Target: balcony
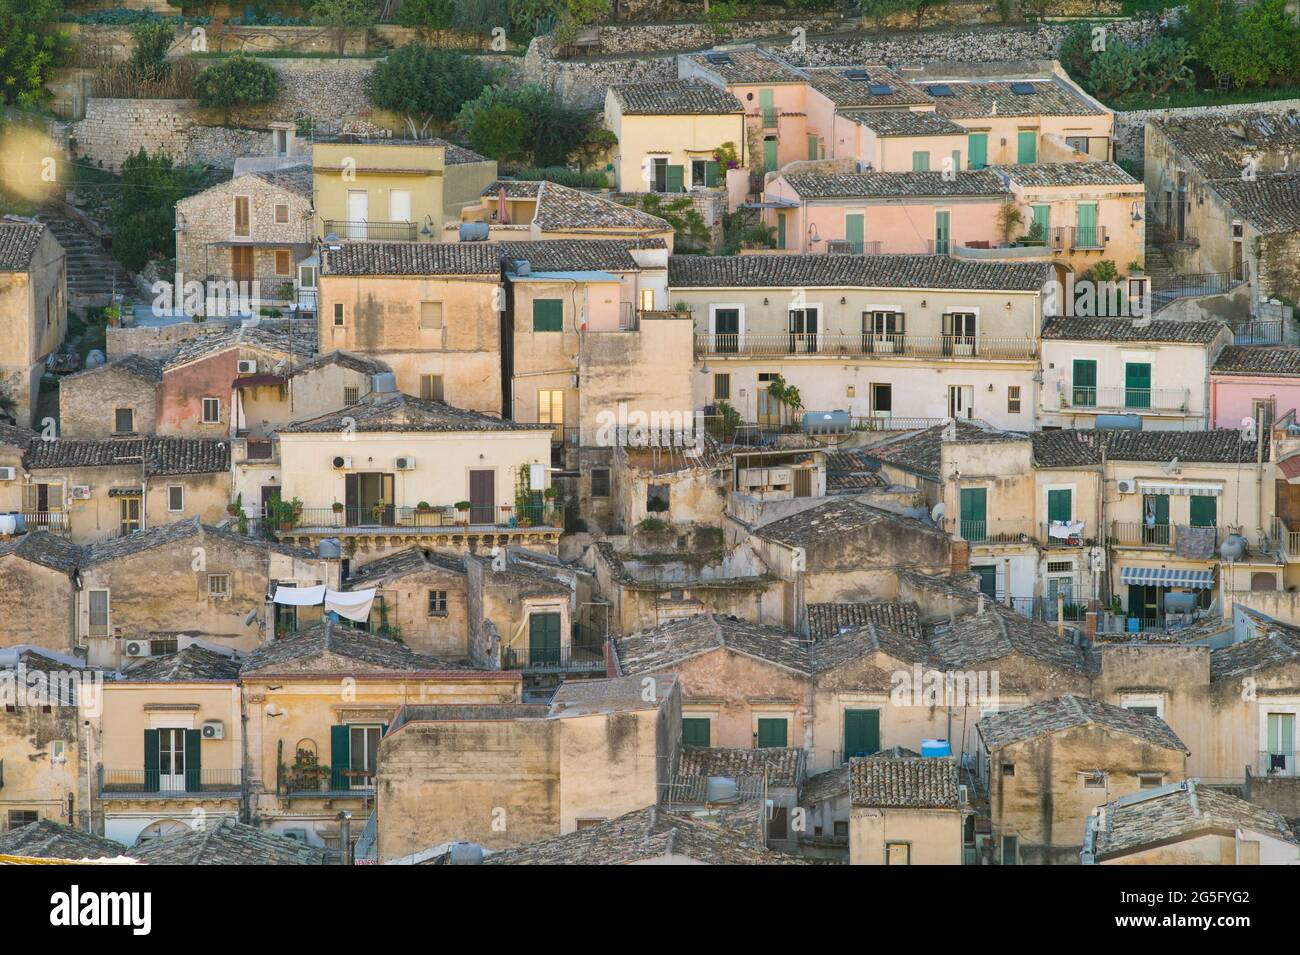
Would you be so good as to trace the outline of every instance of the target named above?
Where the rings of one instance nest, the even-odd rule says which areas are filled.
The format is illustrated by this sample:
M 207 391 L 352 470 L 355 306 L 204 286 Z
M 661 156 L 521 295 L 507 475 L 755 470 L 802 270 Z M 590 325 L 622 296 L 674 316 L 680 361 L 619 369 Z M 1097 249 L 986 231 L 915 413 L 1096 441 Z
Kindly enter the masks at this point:
M 1188 410 L 1190 393 L 1188 388 L 1131 388 L 1118 386 L 1092 387 L 1072 386 L 1063 390 L 1060 396 L 1062 409 L 1090 411 L 1163 412 L 1184 413 Z
M 277 775 L 277 796 L 288 799 L 303 798 L 348 798 L 371 799 L 375 794 L 375 776 L 373 770 L 358 770 L 311 766 L 301 768 L 297 767 L 281 766 Z
M 1297 776 L 1297 761 L 1300 756 L 1300 752 L 1287 749 L 1281 750 L 1267 750 L 1259 752 L 1254 771 L 1255 775 L 1261 777 L 1289 777 L 1293 778 Z
M 99 766 L 99 797 L 107 799 L 162 799 L 239 798 L 243 789 L 242 769 L 203 768 L 176 775 L 166 775 L 156 770 L 136 769 L 116 769 Z
M 1108 242 L 1108 234 L 1105 226 L 1095 226 L 1083 227 L 1076 226 L 1072 227 L 1057 227 L 1052 230 L 1052 249 L 1059 251 L 1097 251 L 1104 250 Z
M 1030 521 L 1019 519 L 991 520 L 978 520 L 949 518 L 946 522 L 947 531 L 959 539 L 975 544 L 1021 544 L 1034 542 L 1034 527 Z
M 607 667 L 603 644 L 591 645 L 577 645 L 558 647 L 546 647 L 508 648 L 502 653 L 502 670 L 530 673 L 565 673 L 582 672 L 603 674 Z
M 1050 522 L 1040 524 L 1038 528 L 1038 541 L 1047 548 L 1078 547 L 1090 543 L 1091 539 L 1087 533 L 1087 528 L 1084 522 Z M 1076 523 L 1084 525 L 1076 528 Z
M 1275 541 L 1279 558 L 1286 563 L 1300 563 L 1300 531 L 1294 531 L 1280 518 L 1274 518 L 1272 532 L 1270 536 L 1272 541 Z
M 763 129 L 777 129 L 779 121 L 779 111 L 775 107 L 760 109 L 759 114 Z
M 10 512 L 10 514 L 21 518 L 21 527 L 27 531 L 42 530 L 65 536 L 69 534 L 69 516 L 66 511 L 37 511 Z
M 1198 538 L 1206 531 L 1212 530 L 1214 553 L 1204 559 L 1217 559 L 1217 548 L 1231 531 L 1224 527 L 1195 527 L 1166 523 L 1148 524 L 1144 522 L 1112 522 L 1109 542 L 1114 546 L 1160 549 L 1174 549 L 1179 545 L 1179 534 L 1190 535 L 1194 532 Z
M 418 240 L 416 223 L 372 220 L 325 220 L 323 224 L 325 235 L 333 234 L 344 240 L 357 241 L 384 241 L 413 242 Z
M 884 356 L 920 360 L 978 358 L 1000 360 L 1027 361 L 1037 357 L 1037 342 L 1028 336 L 1020 338 L 954 335 L 923 336 L 906 334 L 838 333 L 715 334 L 697 333 L 695 337 L 696 356 L 725 357 L 819 355 L 825 357 L 855 356 L 870 357 Z
M 510 506 L 474 506 L 467 510 L 459 510 L 453 505 L 426 506 L 346 507 L 342 505 L 304 507 L 295 511 L 292 517 L 270 528 L 271 532 L 279 535 L 321 532 L 382 532 L 395 529 L 401 532 L 441 531 L 467 533 L 498 532 L 535 528 L 562 529 L 564 522 L 563 508 L 559 505 L 538 504 L 521 508 Z

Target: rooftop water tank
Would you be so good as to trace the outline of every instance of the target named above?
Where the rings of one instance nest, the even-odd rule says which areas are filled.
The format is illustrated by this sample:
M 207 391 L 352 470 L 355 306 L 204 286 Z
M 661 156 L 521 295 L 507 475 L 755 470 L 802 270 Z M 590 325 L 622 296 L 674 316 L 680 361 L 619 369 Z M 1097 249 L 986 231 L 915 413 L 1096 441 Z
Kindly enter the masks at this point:
M 1134 414 L 1098 414 L 1095 419 L 1094 427 L 1098 429 L 1119 430 L 1128 430 L 1137 431 L 1142 430 L 1142 419 L 1140 415 Z
M 806 412 L 803 416 L 802 423 L 804 433 L 811 435 L 847 435 L 851 429 L 851 420 L 847 411 L 836 410 L 827 412 Z
M 489 236 L 489 227 L 487 223 L 477 222 L 464 222 L 459 225 L 459 238 L 461 242 L 476 241 L 486 241 Z
M 1220 551 L 1222 560 L 1229 562 L 1235 562 L 1244 558 L 1247 550 L 1247 541 L 1242 535 L 1232 534 L 1225 538 L 1221 546 Z
M 948 740 L 936 739 L 922 739 L 921 746 L 921 755 L 924 757 L 944 757 L 952 755 L 951 748 Z
M 320 540 L 318 547 L 319 555 L 322 559 L 339 559 L 341 556 L 341 542 L 336 538 L 328 538 Z

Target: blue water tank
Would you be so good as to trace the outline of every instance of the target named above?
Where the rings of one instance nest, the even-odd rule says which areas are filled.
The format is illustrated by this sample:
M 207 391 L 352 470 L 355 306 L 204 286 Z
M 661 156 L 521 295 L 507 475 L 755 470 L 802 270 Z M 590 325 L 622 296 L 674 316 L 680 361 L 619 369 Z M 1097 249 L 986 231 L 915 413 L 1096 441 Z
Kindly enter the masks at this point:
M 1119 430 L 1130 430 L 1137 431 L 1142 430 L 1142 419 L 1140 415 L 1134 414 L 1098 414 L 1095 419 L 1094 427 L 1098 429 Z
M 949 741 L 938 739 L 923 739 L 921 743 L 921 755 L 924 757 L 944 757 L 951 756 L 952 753 Z
M 489 236 L 489 227 L 487 223 L 479 222 L 464 222 L 459 225 L 459 238 L 461 242 L 476 241 L 486 241 Z

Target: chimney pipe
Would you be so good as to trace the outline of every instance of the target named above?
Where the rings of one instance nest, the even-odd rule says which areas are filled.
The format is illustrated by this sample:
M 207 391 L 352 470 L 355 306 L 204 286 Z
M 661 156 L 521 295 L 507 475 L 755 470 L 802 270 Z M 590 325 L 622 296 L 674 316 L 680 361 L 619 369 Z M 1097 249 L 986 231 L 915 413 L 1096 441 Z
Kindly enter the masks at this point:
M 351 811 L 344 810 L 339 812 L 339 816 L 341 823 L 341 841 L 343 856 L 343 864 L 348 865 L 353 865 L 353 853 L 350 835 Z

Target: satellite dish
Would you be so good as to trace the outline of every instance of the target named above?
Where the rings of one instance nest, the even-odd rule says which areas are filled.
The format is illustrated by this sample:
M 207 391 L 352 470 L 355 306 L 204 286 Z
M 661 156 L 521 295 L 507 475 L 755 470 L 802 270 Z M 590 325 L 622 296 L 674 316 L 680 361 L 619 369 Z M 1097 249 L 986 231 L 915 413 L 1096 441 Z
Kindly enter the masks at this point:
M 256 621 L 258 612 L 256 608 L 253 608 L 245 617 L 242 624 L 247 627 L 251 625 Z
M 939 502 L 931 509 L 930 514 L 932 520 L 937 524 L 941 521 L 946 514 L 946 504 L 942 502 Z

